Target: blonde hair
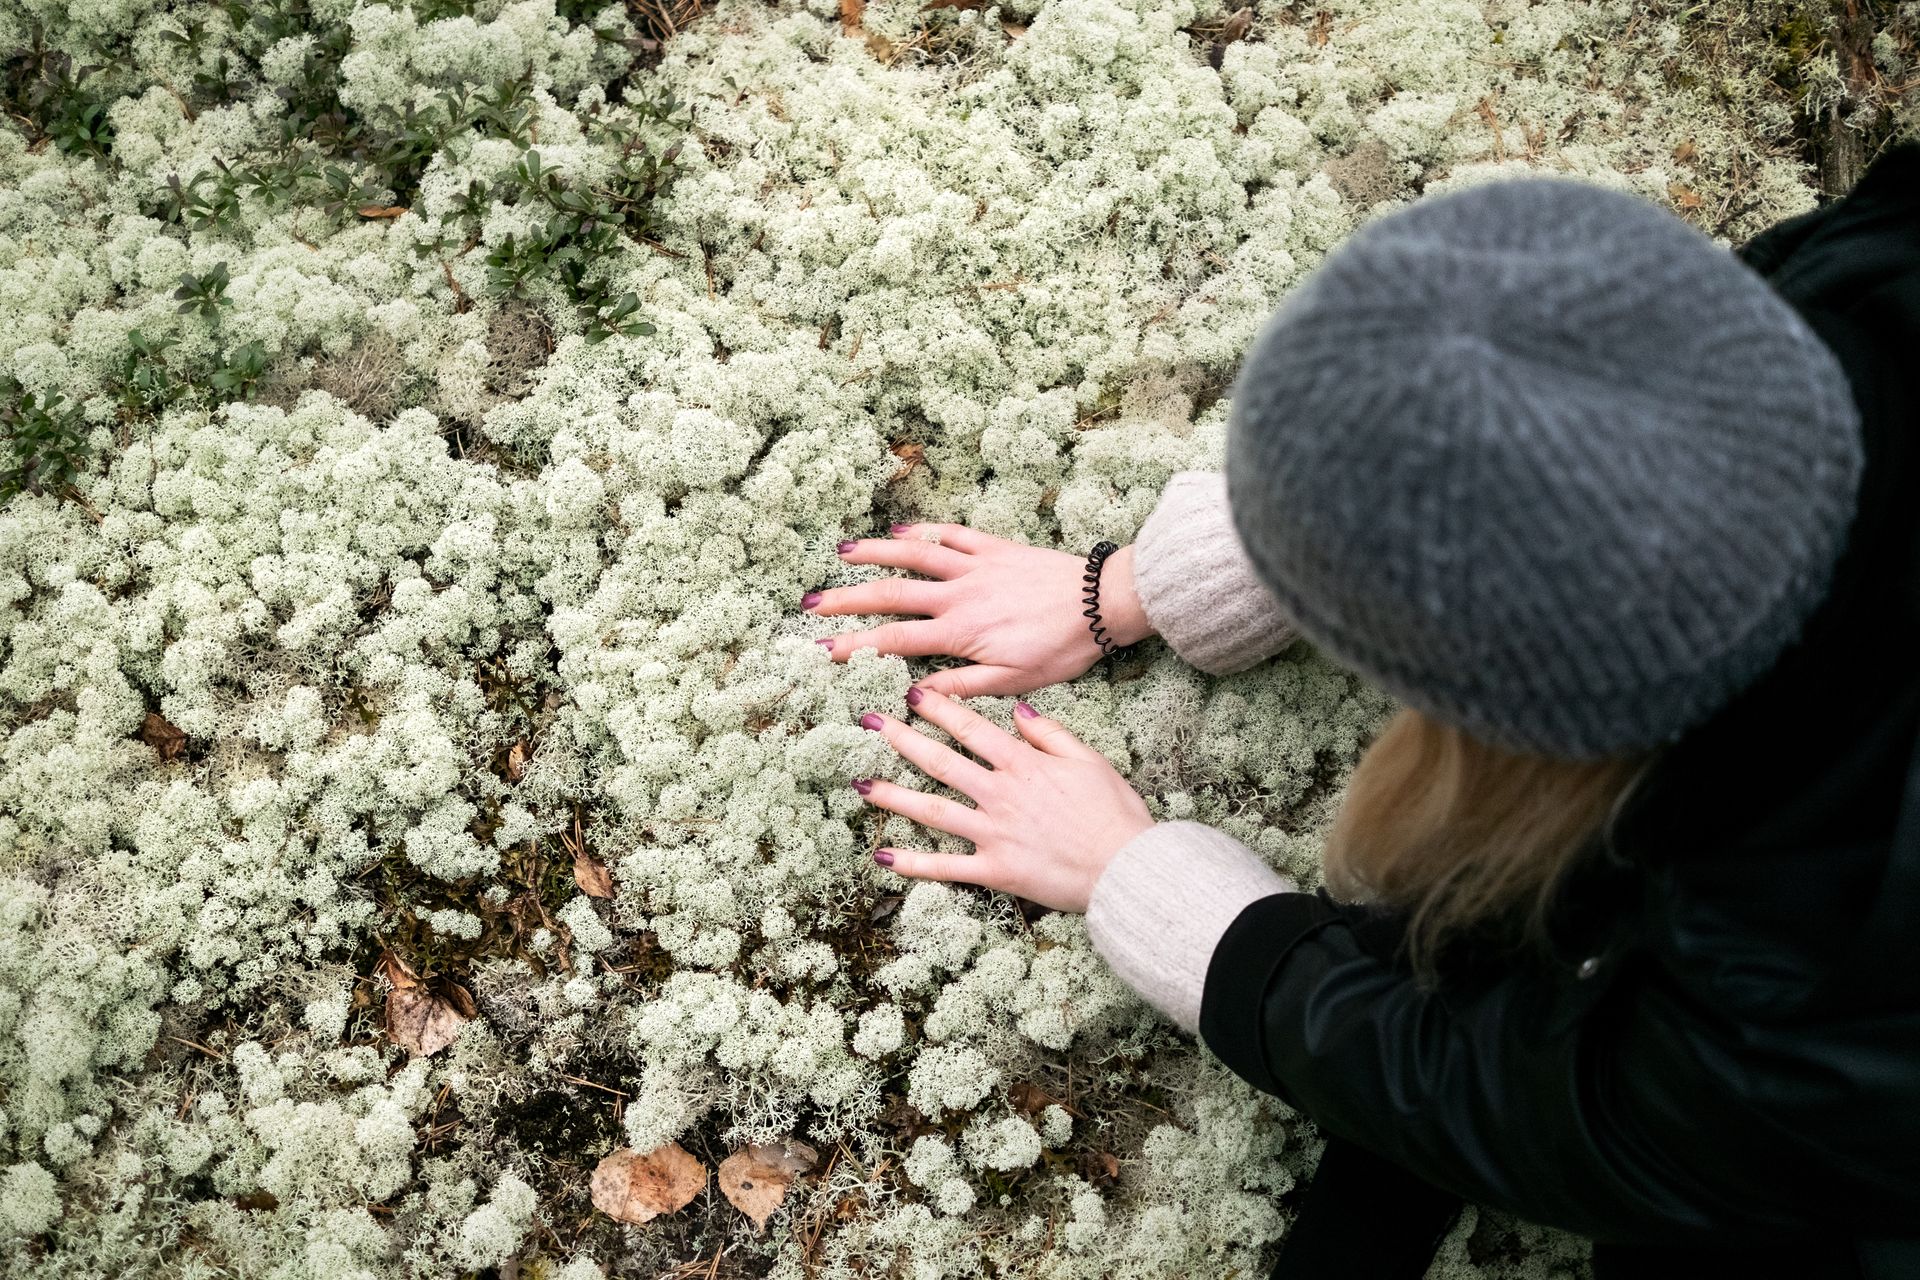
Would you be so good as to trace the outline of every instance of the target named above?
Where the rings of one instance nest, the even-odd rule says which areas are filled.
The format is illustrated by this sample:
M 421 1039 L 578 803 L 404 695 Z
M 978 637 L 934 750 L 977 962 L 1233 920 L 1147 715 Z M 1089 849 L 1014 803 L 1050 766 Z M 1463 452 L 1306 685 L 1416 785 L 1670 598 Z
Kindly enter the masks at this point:
M 1338 896 L 1369 899 L 1410 913 L 1404 946 L 1423 985 L 1434 985 L 1437 958 L 1447 943 L 1484 926 L 1513 944 L 1542 943 L 1555 891 L 1648 759 L 1647 753 L 1589 762 L 1570 762 L 1502 750 L 1409 708 L 1391 719 L 1354 769 L 1328 839 L 1324 862 L 1329 891 Z

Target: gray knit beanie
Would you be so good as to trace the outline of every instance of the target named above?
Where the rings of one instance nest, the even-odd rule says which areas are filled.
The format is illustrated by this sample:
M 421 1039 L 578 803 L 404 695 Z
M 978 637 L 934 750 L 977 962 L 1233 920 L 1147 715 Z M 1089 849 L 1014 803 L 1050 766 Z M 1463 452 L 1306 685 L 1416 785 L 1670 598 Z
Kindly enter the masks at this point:
M 1257 570 L 1308 639 L 1410 705 L 1495 745 L 1566 759 L 1593 758 L 1656 746 L 1703 720 L 1770 667 L 1823 598 L 1852 517 L 1863 461 L 1857 410 L 1838 359 L 1760 275 L 1673 215 L 1639 198 L 1570 180 L 1527 177 L 1424 199 L 1358 230 L 1286 299 L 1251 345 L 1233 392 L 1226 473 L 1234 524 Z

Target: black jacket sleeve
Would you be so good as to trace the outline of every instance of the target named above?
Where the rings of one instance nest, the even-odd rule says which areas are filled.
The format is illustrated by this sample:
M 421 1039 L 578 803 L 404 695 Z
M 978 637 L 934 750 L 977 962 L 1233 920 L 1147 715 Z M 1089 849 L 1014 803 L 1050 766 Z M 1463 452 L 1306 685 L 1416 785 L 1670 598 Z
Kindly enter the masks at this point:
M 1307 1115 L 1322 1130 L 1361 1145 L 1464 1199 L 1597 1239 L 1647 1243 L 1702 1243 L 1736 1227 L 1779 1235 L 1806 1228 L 1718 1190 L 1674 1150 L 1674 1116 L 1651 1114 L 1633 1080 L 1635 1069 L 1670 1070 L 1673 1064 L 1633 1061 L 1637 1046 L 1663 1043 L 1657 1026 L 1623 1027 L 1623 1016 L 1659 1019 L 1659 1001 L 1623 998 L 1632 981 L 1603 962 L 1568 974 L 1576 997 L 1542 1000 L 1539 976 L 1515 972 L 1435 992 L 1418 989 L 1409 970 L 1363 942 L 1373 923 L 1354 907 L 1336 903 L 1322 892 L 1276 894 L 1249 904 L 1224 934 L 1212 958 L 1203 994 L 1199 1034 L 1235 1073 Z

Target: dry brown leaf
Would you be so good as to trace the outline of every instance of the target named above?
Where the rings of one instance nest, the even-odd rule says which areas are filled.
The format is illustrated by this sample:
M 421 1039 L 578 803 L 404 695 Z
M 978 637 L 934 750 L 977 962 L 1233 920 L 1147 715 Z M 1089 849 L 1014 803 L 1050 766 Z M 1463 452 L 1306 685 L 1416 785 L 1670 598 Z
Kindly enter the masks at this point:
M 386 977 L 391 987 L 396 990 L 409 989 L 419 986 L 418 975 L 406 962 L 390 951 L 383 951 L 382 955 L 377 967 Z
M 368 205 L 359 207 L 357 211 L 362 218 L 375 219 L 387 219 L 396 218 L 406 213 L 409 209 L 404 206 L 391 206 Z
M 644 1155 L 622 1146 L 600 1161 L 590 1180 L 591 1199 L 596 1208 L 619 1221 L 637 1225 L 684 1207 L 704 1189 L 708 1176 L 707 1168 L 676 1143 L 669 1143 Z
M 1673 160 L 1678 163 L 1684 163 L 1694 158 L 1697 153 L 1696 145 L 1692 139 L 1686 139 L 1677 146 L 1672 154 Z
M 1677 207 L 1681 209 L 1696 209 L 1702 206 L 1704 202 L 1703 198 L 1696 192 L 1679 182 L 1669 182 L 1668 192 Z
M 818 1152 L 804 1143 L 788 1142 L 780 1144 L 753 1145 L 732 1154 L 720 1164 L 718 1175 L 719 1187 L 730 1203 L 753 1222 L 757 1231 L 764 1231 L 767 1220 L 783 1203 L 794 1180 L 818 1165 Z
M 157 712 L 149 711 L 146 715 L 138 734 L 141 740 L 155 750 L 163 761 L 173 761 L 184 753 L 187 739 L 185 733 L 174 726 Z
M 1118 1181 L 1121 1163 L 1111 1153 L 1103 1151 L 1081 1151 L 1075 1161 L 1075 1168 L 1081 1178 L 1094 1185 L 1101 1187 L 1112 1185 Z
M 1243 39 L 1249 32 L 1253 18 L 1253 10 L 1249 7 L 1242 7 L 1230 15 L 1223 23 L 1217 41 L 1223 46 Z
M 515 742 L 508 752 L 506 762 L 506 778 L 508 782 L 517 784 L 524 776 L 531 753 L 531 748 L 523 738 Z
M 478 1015 L 478 1009 L 473 997 L 465 988 L 456 983 L 444 982 L 441 988 L 440 995 L 461 1017 L 470 1020 Z
M 395 989 L 389 996 L 386 1008 L 387 1033 L 394 1042 L 416 1054 L 428 1056 L 450 1045 L 470 1019 L 456 1008 L 453 1001 L 429 994 L 418 985 Z M 471 1004 L 470 995 L 465 1003 Z
M 902 481 L 920 466 L 925 465 L 925 447 L 916 442 L 903 442 L 892 446 L 890 451 L 901 460 L 901 464 L 888 479 L 888 484 L 894 484 Z
M 859 30 L 863 24 L 865 5 L 865 0 L 840 0 L 839 8 L 841 25 L 844 31 L 851 32 Z
M 1026 25 L 1011 23 L 1003 23 L 1003 30 L 1010 39 L 1017 39 L 1026 34 L 1028 29 Z
M 599 860 L 583 852 L 576 854 L 573 863 L 574 880 L 581 891 L 591 897 L 610 900 L 614 895 L 614 889 L 608 868 Z
M 928 11 L 945 8 L 968 9 L 981 9 L 985 7 L 985 0 L 930 0 L 922 6 L 922 11 Z

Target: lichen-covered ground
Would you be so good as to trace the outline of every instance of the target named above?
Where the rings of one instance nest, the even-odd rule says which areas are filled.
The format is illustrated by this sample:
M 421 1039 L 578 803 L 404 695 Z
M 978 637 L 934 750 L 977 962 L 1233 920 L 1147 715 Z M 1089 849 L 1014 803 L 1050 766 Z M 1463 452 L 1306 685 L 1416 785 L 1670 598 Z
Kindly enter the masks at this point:
M 972 890 L 903 885 L 866 857 L 879 842 L 930 839 L 858 800 L 849 777 L 909 774 L 854 719 L 897 702 L 919 665 L 866 653 L 834 666 L 795 603 L 806 589 L 854 580 L 833 545 L 901 518 L 948 519 L 1070 549 L 1132 536 L 1173 470 L 1218 465 L 1234 360 L 1273 303 L 1360 221 L 1430 190 L 1530 171 L 1572 174 L 1667 202 L 1716 235 L 1738 239 L 1814 200 L 1791 139 L 1796 102 L 1768 61 L 1779 20 L 1730 32 L 1701 4 L 1335 0 L 1231 12 L 1207 0 L 1019 0 L 1003 5 L 722 0 L 655 49 L 617 5 L 269 0 L 262 4 L 0 3 L 9 125 L 0 132 L 0 410 L 21 457 L 65 439 L 68 469 L 23 471 L 0 521 L 0 1261 L 7 1275 L 249 1277 L 558 1276 L 1262 1276 L 1318 1144 L 1308 1124 L 1234 1080 L 1115 983 L 1072 918 Z M 1306 651 L 1218 680 L 1157 649 L 1032 698 L 1129 771 L 1158 813 L 1220 824 L 1309 885 L 1328 806 L 1385 703 Z M 630 1227 L 593 1208 L 588 1176 L 609 1151 L 677 1142 L 710 1168 L 744 1145 L 792 1139 L 820 1153 L 761 1234 L 711 1185 L 679 1212 Z M 1584 1275 L 1582 1242 L 1469 1210 L 1435 1264 L 1446 1277 Z

